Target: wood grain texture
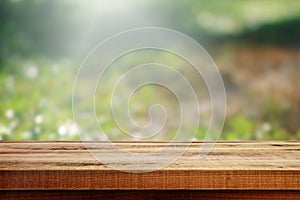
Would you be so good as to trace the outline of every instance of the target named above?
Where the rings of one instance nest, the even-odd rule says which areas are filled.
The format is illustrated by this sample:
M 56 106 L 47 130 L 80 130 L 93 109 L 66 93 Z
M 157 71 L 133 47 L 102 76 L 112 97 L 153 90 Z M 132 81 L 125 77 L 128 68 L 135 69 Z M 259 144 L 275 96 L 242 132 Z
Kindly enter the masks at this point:
M 110 149 L 93 148 L 88 150 L 81 142 L 38 142 L 0 142 L 0 190 L 115 190 L 208 190 L 300 190 L 300 141 L 252 141 L 218 142 L 205 158 L 199 160 L 199 153 L 202 142 L 194 142 L 180 159 L 168 166 L 160 170 L 152 172 L 139 174 L 122 172 L 110 168 L 100 162 L 90 155 L 89 151 L 101 152 L 119 158 Z M 133 152 L 151 152 L 156 151 L 169 143 L 162 142 L 116 142 L 120 148 Z M 188 144 L 184 143 L 174 143 L 174 152 Z M 134 164 L 127 169 L 133 169 L 137 168 Z
M 126 200 L 132 200 L 136 199 L 141 200 L 160 200 L 171 199 L 194 200 L 229 199 L 229 200 L 236 199 L 240 199 L 244 200 L 248 199 L 281 200 L 295 200 L 300 199 L 300 192 L 298 191 L 240 191 L 224 191 L 216 190 L 218 191 L 196 190 L 177 190 L 173 191 L 167 190 L 162 191 L 152 190 L 143 190 L 135 191 L 119 190 L 115 191 L 109 190 L 94 190 L 90 191 L 86 190 L 82 191 L 67 190 L 63 190 L 57 191 L 58 190 L 48 191 L 26 191 L 3 191 L 0 194 L 0 199 L 11 200 L 30 200 L 49 200 L 53 199 L 58 200 L 63 200 L 70 199 L 74 200 L 85 199 L 102 199 L 117 200 L 121 199 Z

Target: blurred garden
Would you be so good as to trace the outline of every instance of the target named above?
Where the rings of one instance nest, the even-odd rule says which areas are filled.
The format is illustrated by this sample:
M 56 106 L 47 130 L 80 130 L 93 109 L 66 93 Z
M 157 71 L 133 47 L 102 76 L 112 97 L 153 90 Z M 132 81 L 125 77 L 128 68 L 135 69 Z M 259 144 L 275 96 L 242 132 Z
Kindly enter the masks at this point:
M 78 132 L 80 125 L 73 119 L 72 106 L 73 83 L 80 65 L 91 49 L 106 38 L 119 32 L 138 27 L 163 27 L 179 31 L 198 41 L 208 52 L 220 70 L 226 88 L 227 100 L 227 111 L 225 123 L 220 139 L 227 140 L 277 140 L 300 139 L 300 0 L 246 0 L 242 1 L 226 0 L 189 0 L 185 1 L 155 0 L 106 1 L 54 0 L 0 0 L 0 140 L 79 140 Z M 175 103 L 168 92 L 156 87 L 145 87 L 131 100 L 134 117 L 142 124 L 148 120 L 148 109 L 155 102 L 159 101 L 168 108 L 172 109 Z M 130 139 L 118 128 L 110 112 L 110 92 L 111 85 L 107 85 L 107 91 L 101 91 L 98 95 L 102 103 L 96 107 L 96 116 L 106 135 L 113 140 L 126 140 Z M 188 71 L 179 59 L 171 55 L 143 50 L 113 64 L 133 66 L 146 61 L 163 63 L 173 66 L 184 74 L 193 74 L 193 71 Z M 205 120 L 210 116 L 210 102 L 206 99 L 199 99 Z M 200 126 L 195 139 L 202 140 L 205 136 L 207 126 Z M 168 133 L 157 139 L 170 140 L 175 131 L 171 128 L 164 130 Z M 87 118 L 95 117 L 95 113 L 87 113 Z M 111 77 L 117 77 L 119 72 L 115 71 Z M 177 115 L 175 111 L 167 116 Z M 80 98 L 84 98 L 84 92 Z

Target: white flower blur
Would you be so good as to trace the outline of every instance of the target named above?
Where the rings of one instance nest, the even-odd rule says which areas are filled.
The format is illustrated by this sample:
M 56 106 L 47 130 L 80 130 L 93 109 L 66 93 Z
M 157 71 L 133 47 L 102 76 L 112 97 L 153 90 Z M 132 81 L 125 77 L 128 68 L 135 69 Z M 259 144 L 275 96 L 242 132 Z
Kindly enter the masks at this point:
M 34 79 L 38 77 L 39 73 L 39 71 L 37 67 L 38 66 L 33 65 L 29 65 L 31 66 L 26 67 L 25 72 L 26 77 L 30 79 Z
M 34 119 L 34 122 L 37 124 L 39 124 L 43 122 L 43 116 L 41 115 L 36 115 Z
M 76 123 L 73 121 L 72 120 L 68 120 L 65 124 L 59 126 L 58 129 L 59 136 L 63 137 L 68 136 L 73 136 L 77 134 L 78 127 Z
M 11 109 L 7 109 L 5 113 L 6 118 L 10 119 L 14 117 L 14 111 Z

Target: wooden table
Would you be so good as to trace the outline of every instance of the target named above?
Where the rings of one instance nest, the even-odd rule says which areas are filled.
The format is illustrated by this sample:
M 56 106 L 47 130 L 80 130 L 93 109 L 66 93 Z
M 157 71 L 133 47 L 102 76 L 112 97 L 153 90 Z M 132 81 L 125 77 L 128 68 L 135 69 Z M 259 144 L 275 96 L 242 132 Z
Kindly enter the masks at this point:
M 108 199 L 217 199 L 260 199 L 300 199 L 300 141 L 219 141 L 205 158 L 199 160 L 199 152 L 202 142 L 194 142 L 179 160 L 164 168 L 156 171 L 145 173 L 128 173 L 112 169 L 95 159 L 81 142 L 60 141 L 10 142 L 1 141 L 0 146 L 0 199 L 83 199 L 97 199 L 101 198 Z M 167 144 L 163 142 L 118 142 L 117 145 L 121 148 L 133 152 L 146 152 L 155 151 Z M 173 143 L 175 151 L 187 143 Z M 91 150 L 105 152 L 105 150 L 95 148 Z M 136 166 L 128 166 L 130 170 Z M 119 155 L 111 155 L 117 158 Z

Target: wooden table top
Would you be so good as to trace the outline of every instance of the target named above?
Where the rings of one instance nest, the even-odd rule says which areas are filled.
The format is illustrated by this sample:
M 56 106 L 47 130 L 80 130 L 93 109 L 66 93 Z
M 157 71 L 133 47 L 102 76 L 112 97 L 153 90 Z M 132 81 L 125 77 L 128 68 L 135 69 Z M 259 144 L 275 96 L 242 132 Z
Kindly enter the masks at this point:
M 218 141 L 207 156 L 201 159 L 198 155 L 203 142 L 193 142 L 179 159 L 164 168 L 155 171 L 144 173 L 129 173 L 113 169 L 94 158 L 89 152 L 99 152 L 114 157 L 117 162 L 122 162 L 123 158 L 113 151 L 98 147 L 99 142 L 89 142 L 95 144 L 95 148 L 87 150 L 86 146 L 80 141 L 30 141 L 26 142 L 10 141 L 0 141 L 0 189 L 31 190 L 36 189 L 43 190 L 47 189 L 70 190 L 110 190 L 114 189 L 127 190 L 184 190 L 188 189 L 199 190 L 300 190 L 300 141 Z M 120 148 L 130 152 L 138 153 L 155 152 L 167 145 L 167 142 L 116 142 L 115 144 Z M 172 143 L 175 152 L 187 147 L 187 143 Z M 134 170 L 139 167 L 133 163 L 128 165 L 128 170 Z M 163 159 L 163 155 L 159 155 L 156 160 Z

